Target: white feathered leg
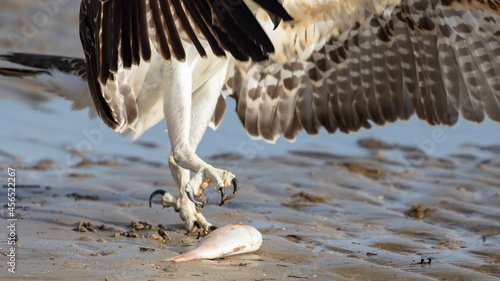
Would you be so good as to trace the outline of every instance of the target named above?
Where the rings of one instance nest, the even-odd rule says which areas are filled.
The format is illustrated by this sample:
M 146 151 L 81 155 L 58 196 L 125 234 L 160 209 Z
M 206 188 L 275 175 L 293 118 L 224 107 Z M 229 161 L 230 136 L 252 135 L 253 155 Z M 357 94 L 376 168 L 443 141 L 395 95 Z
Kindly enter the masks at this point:
M 197 147 L 213 115 L 225 76 L 226 67 L 211 67 L 206 70 L 212 73 L 204 73 L 213 79 L 206 79 L 201 85 L 193 85 L 190 67 L 201 67 L 195 64 L 181 63 L 174 60 L 167 66 L 166 74 L 169 85 L 165 85 L 164 110 L 171 146 L 170 168 L 173 176 L 179 186 L 180 198 L 174 203 L 168 203 L 167 197 L 162 204 L 169 204 L 175 207 L 185 222 L 186 229 L 192 232 L 196 221 L 200 224 L 204 232 L 208 232 L 211 226 L 197 209 L 192 201 L 187 197 L 186 190 L 191 192 L 198 198 L 203 198 L 203 189 L 210 181 L 217 190 L 221 187 L 227 187 L 231 185 L 234 175 L 221 169 L 217 169 L 200 159 L 195 153 Z M 189 181 L 189 171 L 196 172 L 195 176 Z M 225 61 L 218 59 L 215 63 L 228 64 Z M 214 73 L 212 69 L 220 69 Z M 193 75 L 199 75 L 194 70 Z

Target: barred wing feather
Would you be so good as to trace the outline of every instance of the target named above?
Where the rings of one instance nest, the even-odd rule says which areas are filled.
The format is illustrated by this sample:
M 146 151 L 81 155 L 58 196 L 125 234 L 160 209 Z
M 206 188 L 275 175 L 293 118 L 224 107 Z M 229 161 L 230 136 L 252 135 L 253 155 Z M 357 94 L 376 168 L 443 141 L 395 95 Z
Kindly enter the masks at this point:
M 225 88 L 225 95 L 232 95 L 237 101 L 236 111 L 246 130 L 251 136 L 273 142 L 280 136 L 293 141 L 301 130 L 316 135 L 323 126 L 330 134 L 338 130 L 346 133 L 357 131 L 361 128 L 370 128 L 372 123 L 380 125 L 400 119 L 406 120 L 413 114 L 433 125 L 441 124 L 452 125 L 457 122 L 459 113 L 468 121 L 481 122 L 485 114 L 494 121 L 500 121 L 500 1 L 406 0 L 285 0 L 284 7 L 297 22 L 293 24 L 284 22 L 275 30 L 266 14 L 258 14 L 258 18 L 265 27 L 277 51 L 266 62 L 235 62 L 233 67 L 228 73 Z

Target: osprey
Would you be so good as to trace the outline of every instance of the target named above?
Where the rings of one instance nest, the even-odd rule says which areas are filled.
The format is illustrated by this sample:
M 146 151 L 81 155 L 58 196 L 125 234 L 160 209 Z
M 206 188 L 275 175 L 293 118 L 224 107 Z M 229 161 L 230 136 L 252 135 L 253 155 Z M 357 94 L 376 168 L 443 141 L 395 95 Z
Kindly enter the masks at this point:
M 162 205 L 175 207 L 189 232 L 199 228 L 206 233 L 213 227 L 202 215 L 204 189 L 211 184 L 222 196 L 221 205 L 236 194 L 237 183 L 233 174 L 210 165 L 196 155 L 196 149 L 207 127 L 217 128 L 224 115 L 226 98 L 230 96 L 237 101 L 236 111 L 245 129 L 251 137 L 272 142 L 281 136 L 293 141 L 301 129 L 314 136 L 322 127 L 332 134 L 338 130 L 347 133 L 401 119 L 406 120 L 414 114 L 431 125 L 454 125 L 460 113 L 467 121 L 480 122 L 487 116 L 495 121 L 500 121 L 500 1 L 418 0 L 286 0 L 282 3 L 278 0 L 85 0 L 81 2 L 80 33 L 85 59 L 19 53 L 4 55 L 3 59 L 30 67 L 26 69 L 1 68 L 0 75 L 38 78 L 48 90 L 72 100 L 75 109 L 90 108 L 91 114 L 97 114 L 112 129 L 136 139 L 146 130 L 162 120 L 166 120 L 171 147 L 169 166 L 180 192 L 179 199 L 159 189 L 149 196 L 162 195 Z M 233 194 L 226 195 L 223 189 L 233 185 Z M 86 81 L 89 87 L 82 87 L 82 81 Z M 196 174 L 190 179 L 190 171 Z

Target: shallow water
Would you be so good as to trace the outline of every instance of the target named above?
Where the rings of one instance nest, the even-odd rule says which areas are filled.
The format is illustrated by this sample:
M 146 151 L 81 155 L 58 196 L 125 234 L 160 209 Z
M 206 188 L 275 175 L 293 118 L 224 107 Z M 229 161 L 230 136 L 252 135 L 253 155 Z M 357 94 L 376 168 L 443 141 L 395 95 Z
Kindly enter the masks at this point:
M 25 81 L 0 78 L 0 172 L 5 173 L 8 166 L 18 170 L 18 184 L 40 184 L 40 188 L 19 188 L 17 193 L 19 221 L 19 278 L 101 280 L 106 276 L 111 280 L 169 278 L 192 280 L 212 278 L 230 280 L 329 280 L 333 279 L 378 280 L 495 280 L 500 278 L 500 173 L 499 148 L 500 126 L 488 120 L 480 126 L 462 121 L 454 128 L 430 127 L 416 119 L 349 135 L 339 134 L 332 136 L 323 133 L 316 137 L 300 136 L 294 144 L 281 140 L 273 145 L 248 138 L 233 111 L 234 102 L 230 101 L 224 122 L 216 132 L 208 130 L 197 152 L 216 167 L 229 169 L 237 175 L 242 185 L 237 197 L 221 207 L 215 206 L 218 195 L 208 189 L 212 202 L 204 211 L 205 216 L 216 225 L 242 222 L 258 228 L 264 235 L 264 245 L 257 253 L 220 260 L 171 265 L 166 259 L 194 247 L 196 240 L 183 234 L 181 221 L 173 210 L 162 210 L 158 204 L 151 210 L 147 205 L 147 198 L 154 189 L 161 188 L 177 194 L 175 186 L 168 170 L 169 145 L 165 124 L 160 123 L 134 144 L 103 126 L 99 120 L 88 121 L 87 112 L 71 112 L 69 102 L 45 95 Z M 33 51 L 79 56 L 81 52 L 76 34 L 78 1 L 67 1 L 46 23 L 15 46 L 18 51 Z M 0 53 L 12 51 L 12 34 L 20 34 L 29 24 L 22 18 L 32 19 L 44 9 L 39 5 L 50 1 L 4 0 L 0 13 Z M 167 226 L 172 240 L 163 243 L 145 238 L 113 238 L 114 231 L 100 231 L 82 234 L 73 230 L 80 220 L 124 230 L 129 229 L 130 221 L 144 221 Z M 6 263 L 0 262 L 0 276 L 6 276 Z M 154 253 L 141 253 L 139 247 L 155 248 Z M 5 253 L 7 241 L 0 239 L 0 252 Z M 117 252 L 110 255 L 92 256 L 101 251 Z M 422 258 L 432 260 L 431 264 L 419 264 Z M 375 138 L 371 142 L 357 143 L 368 138 Z M 92 240 L 79 240 L 84 234 Z M 149 235 L 154 232 L 142 231 L 141 235 Z M 409 210 L 421 204 L 413 213 Z

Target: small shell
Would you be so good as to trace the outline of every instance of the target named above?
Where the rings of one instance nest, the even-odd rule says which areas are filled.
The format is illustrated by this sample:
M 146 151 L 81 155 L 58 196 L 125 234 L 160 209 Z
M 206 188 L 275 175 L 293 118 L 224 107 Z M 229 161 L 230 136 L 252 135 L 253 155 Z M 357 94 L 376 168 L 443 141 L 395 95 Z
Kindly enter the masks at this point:
M 188 252 L 174 257 L 168 260 L 171 261 L 178 262 L 199 259 L 213 259 L 221 257 L 253 252 L 259 249 L 262 243 L 262 236 L 260 232 L 253 227 L 240 224 L 232 224 L 217 229 L 206 236 L 194 250 Z

